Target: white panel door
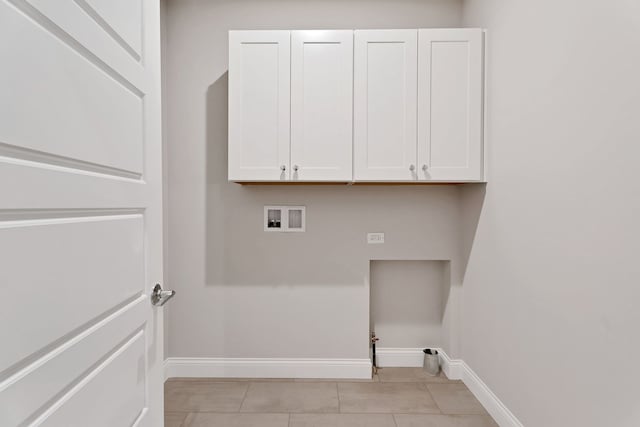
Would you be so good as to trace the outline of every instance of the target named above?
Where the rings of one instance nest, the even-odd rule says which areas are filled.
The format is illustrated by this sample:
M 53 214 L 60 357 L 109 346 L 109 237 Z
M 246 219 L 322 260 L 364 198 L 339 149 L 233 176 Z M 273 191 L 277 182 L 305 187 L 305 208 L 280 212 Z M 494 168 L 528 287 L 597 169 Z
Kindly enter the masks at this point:
M 419 179 L 439 181 L 471 181 L 483 179 L 483 127 L 482 123 L 483 93 L 483 35 L 481 29 L 419 29 L 419 78 L 418 151 Z
M 93 16 L 97 23 L 117 41 L 121 44 L 122 47 L 134 56 L 139 58 L 141 54 L 142 38 L 140 23 L 142 18 L 142 0 L 75 0 L 88 14 Z
M 352 133 L 353 75 L 353 30 L 319 30 L 317 31 L 292 31 L 291 41 L 291 157 L 292 179 L 302 181 L 352 181 L 352 155 L 353 137 Z
M 357 30 L 355 34 L 354 85 L 354 180 L 359 181 L 414 181 L 417 177 L 416 173 L 417 59 L 417 30 Z
M 0 426 L 163 426 L 163 310 L 150 305 L 150 290 L 162 279 L 160 31 L 159 0 L 119 1 L 117 8 L 105 1 L 58 0 L 0 0 L 0 200 L 0 290 L 3 300 L 0 318 Z
M 290 173 L 290 31 L 229 31 L 229 132 L 228 175 L 230 181 L 268 181 L 289 180 Z

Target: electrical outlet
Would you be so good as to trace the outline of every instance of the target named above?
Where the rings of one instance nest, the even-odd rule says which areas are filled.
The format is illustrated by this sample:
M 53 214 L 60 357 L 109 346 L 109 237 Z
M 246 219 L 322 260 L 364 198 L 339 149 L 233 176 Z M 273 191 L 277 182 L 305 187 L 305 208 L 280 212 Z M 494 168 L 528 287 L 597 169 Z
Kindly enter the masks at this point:
M 379 232 L 377 233 L 367 233 L 367 243 L 370 244 L 383 244 L 384 242 L 384 233 Z

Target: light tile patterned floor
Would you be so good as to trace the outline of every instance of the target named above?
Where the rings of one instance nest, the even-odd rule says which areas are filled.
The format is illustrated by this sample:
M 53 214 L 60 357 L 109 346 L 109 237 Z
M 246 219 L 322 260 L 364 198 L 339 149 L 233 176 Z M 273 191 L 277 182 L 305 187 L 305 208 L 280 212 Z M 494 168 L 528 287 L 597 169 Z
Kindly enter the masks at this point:
M 421 368 L 384 368 L 371 380 L 352 381 L 330 380 L 199 379 L 170 379 L 165 384 L 165 427 L 498 427 L 462 382 L 448 380 L 445 376 L 429 377 Z

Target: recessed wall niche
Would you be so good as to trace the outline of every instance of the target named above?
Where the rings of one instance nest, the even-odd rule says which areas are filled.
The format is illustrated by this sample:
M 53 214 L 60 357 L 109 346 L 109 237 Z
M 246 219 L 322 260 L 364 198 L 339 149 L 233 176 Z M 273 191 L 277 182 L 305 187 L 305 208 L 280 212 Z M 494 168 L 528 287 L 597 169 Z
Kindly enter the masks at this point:
M 377 349 L 411 349 L 433 347 L 442 347 L 442 329 L 443 317 L 450 286 L 449 261 L 417 260 L 371 260 L 370 265 L 370 327 L 379 339 Z

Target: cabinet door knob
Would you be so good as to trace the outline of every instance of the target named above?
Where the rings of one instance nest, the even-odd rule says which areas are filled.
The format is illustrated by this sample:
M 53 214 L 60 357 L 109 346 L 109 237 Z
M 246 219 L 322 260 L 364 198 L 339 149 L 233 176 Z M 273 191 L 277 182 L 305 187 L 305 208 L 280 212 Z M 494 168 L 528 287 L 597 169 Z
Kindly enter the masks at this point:
M 281 171 L 284 171 L 282 172 L 286 171 L 286 165 L 281 165 L 280 167 Z
M 415 169 L 415 167 L 412 163 L 409 167 L 409 170 L 413 172 Z
M 425 173 L 428 169 L 428 167 L 425 163 L 422 167 L 422 169 Z
M 293 168 L 293 170 L 297 172 L 299 168 L 299 167 L 298 165 L 294 165 Z

